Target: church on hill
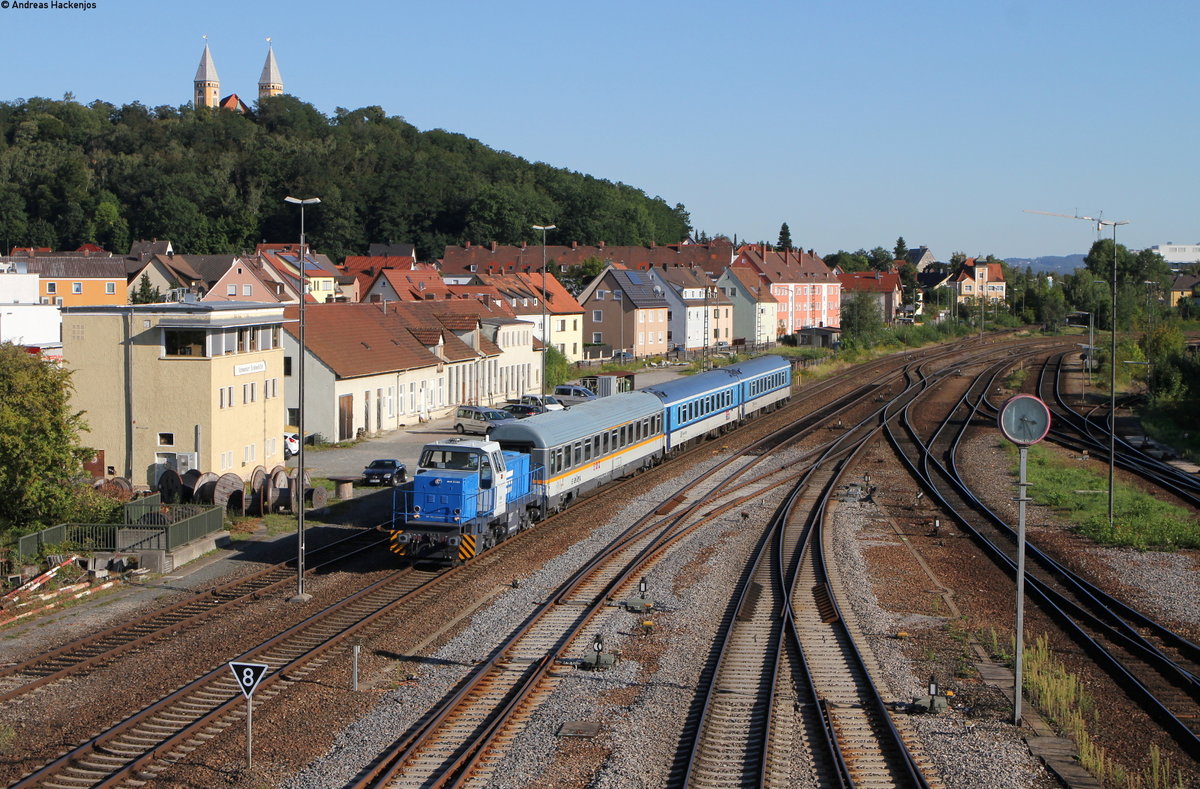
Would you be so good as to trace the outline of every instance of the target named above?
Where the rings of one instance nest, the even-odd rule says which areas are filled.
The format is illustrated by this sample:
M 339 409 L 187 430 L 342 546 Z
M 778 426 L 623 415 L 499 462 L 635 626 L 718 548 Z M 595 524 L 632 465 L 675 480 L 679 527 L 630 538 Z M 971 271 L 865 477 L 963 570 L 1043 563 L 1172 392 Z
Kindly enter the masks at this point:
M 199 107 L 223 108 L 243 113 L 248 112 L 251 108 L 234 92 L 220 99 L 220 80 L 205 36 L 206 41 L 202 57 L 194 81 L 194 106 Z M 283 81 L 268 37 L 268 53 L 258 83 L 258 100 L 283 94 Z

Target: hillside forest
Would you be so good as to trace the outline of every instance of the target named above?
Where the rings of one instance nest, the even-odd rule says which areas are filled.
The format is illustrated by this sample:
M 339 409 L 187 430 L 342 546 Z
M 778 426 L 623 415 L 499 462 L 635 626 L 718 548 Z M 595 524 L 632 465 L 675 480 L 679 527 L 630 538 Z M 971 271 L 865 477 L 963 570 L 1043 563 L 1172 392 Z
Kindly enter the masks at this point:
M 251 115 L 206 108 L 78 103 L 69 95 L 62 100 L 35 98 L 0 103 L 0 239 L 6 253 L 17 245 L 71 250 L 88 241 L 122 254 L 133 239 L 169 238 L 178 251 L 194 254 L 240 252 L 266 239 L 275 243 L 298 236 L 298 211 L 283 202 L 284 195 L 321 198 L 321 208 L 307 212 L 306 228 L 311 245 L 334 259 L 365 253 L 370 242 L 415 243 L 420 260 L 438 258 L 447 244 L 542 242 L 530 225 L 555 223 L 558 242 L 626 244 L 676 243 L 690 232 L 688 211 L 634 187 L 523 159 L 464 136 L 441 130 L 422 131 L 375 106 L 352 110 L 339 108 L 331 118 L 291 95 L 262 99 Z

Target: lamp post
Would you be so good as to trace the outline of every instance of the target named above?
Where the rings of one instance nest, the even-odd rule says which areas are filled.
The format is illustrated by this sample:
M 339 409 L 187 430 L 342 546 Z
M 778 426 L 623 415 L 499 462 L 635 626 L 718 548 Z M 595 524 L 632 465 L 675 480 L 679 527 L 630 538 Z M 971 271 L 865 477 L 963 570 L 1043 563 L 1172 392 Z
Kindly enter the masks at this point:
M 549 346 L 550 333 L 547 318 L 546 300 L 547 294 L 547 259 L 546 236 L 547 231 L 557 229 L 554 224 L 548 225 L 532 225 L 532 229 L 541 231 L 543 239 L 542 250 L 543 254 L 541 303 L 542 309 L 541 324 L 543 345 L 541 371 L 541 391 L 543 395 L 549 391 L 546 382 L 547 355 Z
M 1085 356 L 1086 360 L 1086 366 L 1088 373 L 1088 385 L 1092 385 L 1092 370 L 1094 358 L 1094 316 L 1093 312 L 1079 311 L 1069 314 L 1073 316 L 1086 315 L 1088 319 L 1089 338 Z
M 1108 524 L 1111 531 L 1114 524 L 1115 441 L 1116 399 L 1115 390 L 1116 378 L 1115 367 L 1117 347 L 1117 252 L 1116 227 L 1130 222 L 1123 220 L 1105 220 L 1086 216 L 1058 214 L 1047 212 L 1026 210 L 1026 212 L 1077 219 L 1094 222 L 1098 233 L 1105 226 L 1111 226 L 1113 243 L 1111 277 L 1111 331 L 1110 384 L 1110 406 L 1109 423 L 1110 441 L 1108 493 Z
M 305 464 L 305 424 L 304 415 L 305 375 L 305 301 L 307 293 L 307 281 L 305 265 L 305 206 L 318 204 L 322 201 L 316 197 L 300 199 L 289 195 L 284 198 L 285 202 L 300 206 L 300 247 L 298 261 L 300 288 L 299 298 L 298 363 L 297 377 L 298 389 L 298 421 L 299 443 L 297 457 L 297 484 L 300 488 L 296 497 L 297 505 L 297 591 L 291 602 L 307 602 L 312 598 L 304 589 L 305 563 L 305 552 L 304 495 L 303 484 Z

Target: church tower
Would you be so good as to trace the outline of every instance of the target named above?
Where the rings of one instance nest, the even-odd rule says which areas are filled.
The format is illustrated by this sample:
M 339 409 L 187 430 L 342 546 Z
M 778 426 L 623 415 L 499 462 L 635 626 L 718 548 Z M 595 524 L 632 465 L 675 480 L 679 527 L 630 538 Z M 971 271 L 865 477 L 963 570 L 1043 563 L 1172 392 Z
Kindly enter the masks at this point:
M 204 50 L 194 81 L 194 106 L 216 108 L 219 104 L 219 78 L 207 42 L 207 36 L 204 37 L 206 41 Z
M 259 100 L 283 94 L 283 83 L 272 48 L 270 44 L 271 39 L 268 37 L 268 54 L 259 81 Z

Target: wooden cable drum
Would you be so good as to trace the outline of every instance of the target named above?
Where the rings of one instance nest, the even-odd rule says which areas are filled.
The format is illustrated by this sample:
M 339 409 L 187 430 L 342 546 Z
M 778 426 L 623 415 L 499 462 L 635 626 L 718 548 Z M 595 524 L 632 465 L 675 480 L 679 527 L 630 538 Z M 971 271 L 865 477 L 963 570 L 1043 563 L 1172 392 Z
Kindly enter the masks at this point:
M 309 470 L 305 469 L 303 473 L 303 484 L 306 489 L 312 486 L 311 474 Z M 294 468 L 288 470 L 288 479 L 294 483 L 298 473 L 298 470 Z
M 284 467 L 280 466 L 275 469 L 266 480 L 263 489 L 263 494 L 265 511 L 272 512 L 281 506 L 290 506 L 290 499 L 289 495 L 290 485 Z
M 329 497 L 329 493 L 328 489 L 322 486 L 315 486 L 307 489 L 305 493 L 305 501 L 312 509 L 321 509 L 328 505 Z
M 263 491 L 267 476 L 267 472 L 264 466 L 258 465 L 252 470 L 249 483 L 250 493 L 249 501 L 244 501 L 244 512 L 254 511 L 260 516 L 266 513 Z
M 160 476 L 158 480 L 158 490 L 160 494 L 162 503 L 167 504 L 176 504 L 181 503 L 183 491 L 183 484 L 180 475 L 172 469 L 167 468 Z
M 201 479 L 206 475 L 197 469 L 192 469 L 181 475 L 182 487 L 182 502 L 188 502 L 197 501 L 197 491 L 201 484 Z
M 239 475 L 230 472 L 222 475 L 214 483 L 211 503 L 225 507 L 227 511 L 236 510 L 242 511 L 245 484 Z
M 204 472 L 196 481 L 192 496 L 192 501 L 201 504 L 213 504 L 214 494 L 219 477 L 214 472 Z
M 115 477 L 108 480 L 108 486 L 112 489 L 118 491 L 122 497 L 131 498 L 134 491 L 132 483 L 127 479 L 123 477 Z

